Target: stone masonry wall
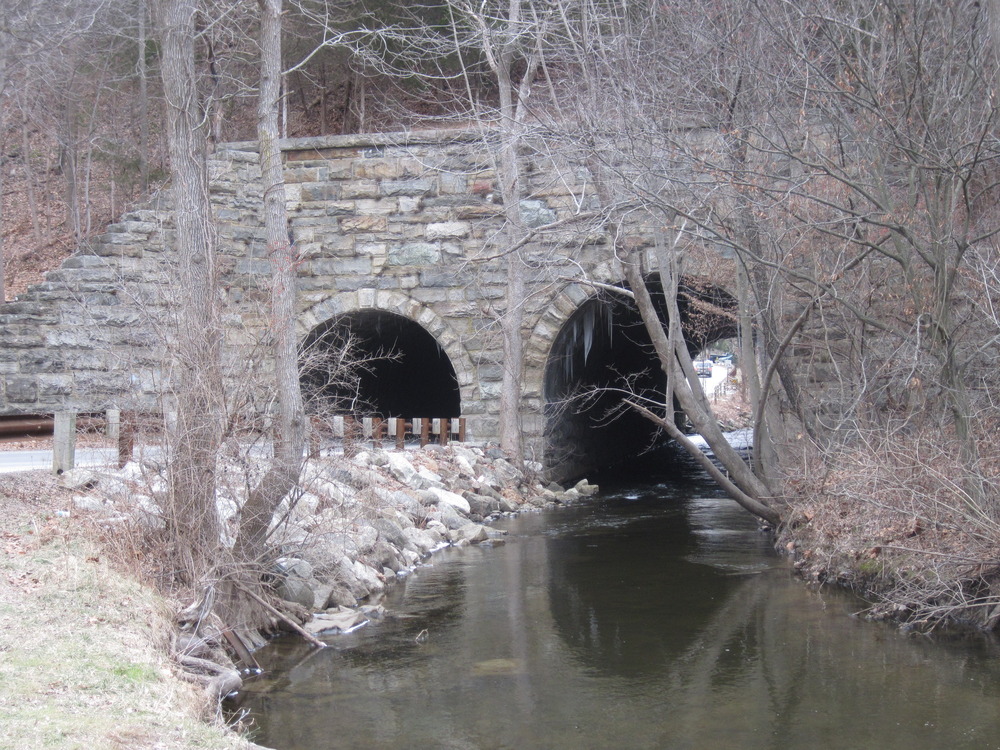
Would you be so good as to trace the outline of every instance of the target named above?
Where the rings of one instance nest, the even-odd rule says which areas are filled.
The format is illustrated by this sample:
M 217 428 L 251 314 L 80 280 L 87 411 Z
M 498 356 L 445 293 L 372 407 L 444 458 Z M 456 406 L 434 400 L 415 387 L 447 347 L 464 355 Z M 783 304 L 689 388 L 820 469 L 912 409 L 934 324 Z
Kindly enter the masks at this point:
M 496 439 L 502 362 L 497 317 L 504 312 L 504 259 L 493 240 L 503 224 L 489 152 L 471 131 L 436 131 L 425 133 L 342 136 L 288 141 L 284 147 L 291 238 L 299 249 L 299 334 L 303 337 L 321 323 L 345 313 L 374 308 L 401 315 L 420 323 L 446 351 L 458 376 L 462 405 L 472 439 Z M 157 409 L 169 387 L 169 366 L 163 358 L 170 339 L 172 224 L 166 199 L 127 214 L 15 302 L 0 307 L 0 414 L 46 413 L 62 409 L 96 412 L 110 407 Z M 221 292 L 225 296 L 229 365 L 237 380 L 249 369 L 268 366 L 261 346 L 267 327 L 265 307 L 269 269 L 260 221 L 259 166 L 253 143 L 223 146 L 210 160 L 212 195 L 220 240 Z M 523 422 L 529 445 L 541 459 L 543 375 L 548 349 L 562 324 L 592 291 L 566 279 L 583 271 L 602 281 L 619 281 L 600 238 L 583 237 L 571 228 L 547 235 L 524 253 L 534 261 L 526 308 L 527 364 Z M 582 171 L 539 155 L 529 177 L 533 195 L 521 205 L 530 224 L 540 225 L 567 219 L 585 207 Z
M 380 310 L 401 315 L 423 325 L 448 356 L 458 376 L 462 408 L 472 440 L 496 440 L 503 363 L 497 319 L 505 312 L 505 248 L 496 241 L 503 223 L 490 149 L 476 131 L 458 130 L 295 139 L 283 143 L 291 238 L 299 250 L 299 338 L 339 315 L 364 310 Z M 171 338 L 172 224 L 168 197 L 162 196 L 125 215 L 20 298 L 0 307 L 0 414 L 103 411 L 108 408 L 170 410 L 169 343 Z M 579 278 L 613 284 L 623 279 L 603 236 L 589 236 L 572 218 L 593 208 L 587 172 L 569 159 L 541 152 L 528 157 L 530 196 L 521 207 L 529 226 L 561 223 L 520 250 L 530 267 L 529 295 L 525 302 L 525 389 L 520 413 L 530 455 L 544 461 L 544 371 L 556 334 L 594 290 Z M 258 158 L 252 142 L 223 145 L 210 159 L 211 189 L 220 242 L 220 290 L 225 306 L 227 368 L 234 391 L 247 382 L 249 373 L 268 369 L 266 307 L 269 266 L 260 218 L 261 194 Z M 647 226 L 630 226 L 629 241 L 645 248 L 653 244 Z M 810 389 L 817 390 L 816 375 L 806 362 L 802 369 Z

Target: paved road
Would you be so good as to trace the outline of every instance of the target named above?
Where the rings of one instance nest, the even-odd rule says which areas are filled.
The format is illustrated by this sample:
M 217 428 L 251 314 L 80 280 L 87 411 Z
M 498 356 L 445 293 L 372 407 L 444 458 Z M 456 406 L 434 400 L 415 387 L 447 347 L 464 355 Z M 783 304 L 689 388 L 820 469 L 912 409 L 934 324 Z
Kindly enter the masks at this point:
M 716 387 L 724 381 L 727 375 L 728 369 L 725 365 L 721 365 L 715 364 L 712 369 L 712 376 L 709 378 L 700 378 L 705 393 L 711 397 Z
M 22 451 L 0 451 L 0 473 L 9 473 L 39 470 L 51 470 L 53 463 L 53 450 L 24 450 Z M 81 448 L 76 450 L 75 467 L 112 466 L 117 464 L 117 451 L 113 448 Z

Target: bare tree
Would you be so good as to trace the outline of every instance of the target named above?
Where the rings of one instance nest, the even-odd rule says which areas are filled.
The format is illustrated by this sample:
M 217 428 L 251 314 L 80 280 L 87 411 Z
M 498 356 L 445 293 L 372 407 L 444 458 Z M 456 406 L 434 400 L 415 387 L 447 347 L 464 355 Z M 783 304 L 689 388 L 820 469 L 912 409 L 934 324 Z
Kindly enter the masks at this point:
M 503 202 L 505 225 L 502 237 L 507 249 L 505 307 L 500 323 L 503 352 L 503 371 L 500 395 L 500 444 L 518 462 L 525 460 L 520 419 L 524 371 L 524 307 L 527 295 L 526 266 L 520 248 L 530 233 L 522 212 L 522 201 L 527 197 L 522 175 L 524 169 L 523 158 L 528 102 L 539 65 L 545 22 L 532 4 L 513 0 L 506 4 L 480 5 L 453 0 L 452 7 L 458 53 L 471 42 L 481 50 L 498 87 L 498 106 L 490 124 L 496 125 L 499 142 L 496 163 L 500 195 Z M 469 68 L 463 65 L 463 72 L 472 103 Z M 460 29 L 464 26 L 472 36 L 458 43 Z M 481 112 L 477 118 L 480 125 L 486 124 L 487 120 Z
M 824 278 L 822 266 L 785 263 L 786 280 L 807 285 L 838 305 L 836 316 L 861 320 L 882 351 L 908 351 L 919 365 L 900 386 L 917 377 L 936 392 L 931 409 L 946 421 L 967 472 L 966 492 L 978 508 L 988 499 L 980 475 L 975 396 L 967 377 L 979 351 L 970 334 L 971 290 L 965 282 L 968 251 L 996 236 L 994 162 L 997 156 L 995 91 L 996 69 L 983 58 L 990 48 L 987 20 L 979 3 L 951 0 L 943 3 L 869 6 L 851 3 L 795 7 L 782 3 L 769 4 L 758 20 L 773 45 L 788 62 L 781 83 L 809 118 L 771 117 L 748 130 L 745 140 L 767 177 L 740 185 L 768 204 L 778 221 L 808 234 L 815 247 L 839 243 L 848 249 L 843 278 Z M 871 397 L 891 395 L 891 390 L 874 390 L 855 366 L 852 402 L 868 406 L 866 418 L 876 417 Z M 847 281 L 862 271 L 893 287 L 866 299 L 848 291 Z M 833 361 L 850 365 L 841 355 Z
M 149 73 L 146 57 L 148 52 L 147 27 L 147 21 L 148 9 L 146 0 L 138 0 L 136 16 L 138 26 L 137 39 L 136 73 L 139 86 L 138 97 L 139 115 L 139 143 L 138 147 L 140 180 L 140 189 L 144 192 L 149 189 L 150 175 L 150 132 L 149 109 L 149 93 L 148 89 Z
M 6 29 L 0 28 L 0 125 L 4 120 L 4 111 L 3 102 L 5 98 L 7 83 L 7 49 L 10 44 L 9 33 Z M 4 214 L 2 197 L 4 184 L 2 168 L 0 171 L 0 305 L 6 302 L 5 281 L 6 269 L 3 234 L 3 226 Z
M 170 434 L 169 489 L 166 512 L 180 575 L 190 583 L 198 583 L 215 562 L 220 542 L 220 529 L 215 497 L 217 460 L 222 431 L 223 401 L 221 362 L 222 333 L 220 324 L 215 252 L 216 238 L 209 197 L 206 157 L 206 123 L 199 106 L 194 51 L 196 0 L 157 0 L 155 12 L 161 47 L 161 73 L 167 108 L 167 127 L 176 228 L 177 328 L 170 382 L 176 401 L 176 421 Z
M 128 99 L 134 81 L 122 52 L 133 44 L 131 9 L 101 0 L 89 0 L 71 5 L 45 0 L 21 0 L 5 5 L 0 28 L 7 90 L 0 105 L 0 113 L 10 124 L 10 104 L 20 111 L 20 147 L 9 151 L 7 174 L 18 193 L 27 194 L 27 204 L 16 202 L 15 216 L 31 220 L 32 233 L 11 232 L 10 217 L 5 217 L 8 244 L 4 249 L 6 258 L 23 261 L 8 266 L 4 276 L 20 288 L 26 277 L 45 269 L 32 269 L 39 249 L 72 252 L 84 236 L 102 228 L 123 200 L 133 199 L 140 182 L 132 179 L 129 171 L 139 151 L 140 139 L 129 139 Z M 16 132 L 8 126 L 8 137 Z
M 692 79 L 703 13 L 682 7 L 624 8 L 617 4 L 594 0 L 578 4 L 560 4 L 560 59 L 552 56 L 543 61 L 551 111 L 536 108 L 532 114 L 546 125 L 548 138 L 568 146 L 588 167 L 601 205 L 600 218 L 622 270 L 666 377 L 666 390 L 655 402 L 630 393 L 625 401 L 658 424 L 710 470 L 735 499 L 761 518 L 777 524 L 781 514 L 767 500 L 776 494 L 763 472 L 753 473 L 725 439 L 694 371 L 688 342 L 682 332 L 679 299 L 685 263 L 698 255 L 706 262 L 718 230 L 711 229 L 712 198 L 719 189 L 703 185 L 695 169 L 697 153 L 720 144 L 712 134 L 711 107 L 693 95 Z M 675 399 L 695 429 L 705 437 L 729 474 L 724 476 L 674 424 Z M 662 227 L 656 247 L 649 251 L 633 236 L 644 225 Z M 663 319 L 646 286 L 652 276 L 662 285 L 667 316 Z M 708 266 L 718 269 L 723 265 L 715 261 Z M 568 78 L 560 70 L 572 70 Z
M 5 5 L 3 14 L 0 18 L 0 122 L 4 122 L 6 117 L 7 90 L 12 81 L 16 82 L 21 75 L 24 67 L 32 61 L 43 58 L 92 23 L 96 9 L 89 4 L 81 8 L 78 16 L 67 16 L 64 8 L 56 8 L 42 0 L 16 0 Z M 5 255 L 3 245 L 3 232 L 0 231 L 0 304 L 5 300 Z M 3 224 L 3 206 L 0 204 L 0 230 Z M 3 176 L 0 170 L 0 188 L 2 188 Z
M 749 356 L 741 363 L 755 383 L 756 473 L 772 493 L 779 487 L 773 459 L 803 432 L 826 446 L 848 435 L 842 429 L 879 415 L 885 404 L 912 402 L 914 388 L 934 395 L 933 405 L 901 417 L 910 422 L 938 414 L 948 434 L 953 432 L 969 478 L 966 491 L 975 507 L 986 498 L 978 475 L 977 398 L 967 378 L 977 359 L 966 254 L 995 235 L 995 209 L 995 66 L 982 56 L 990 46 L 980 3 L 955 1 L 931 4 L 826 2 L 794 3 L 779 0 L 689 7 L 682 3 L 660 3 L 633 16 L 595 1 L 566 12 L 565 33 L 578 47 L 574 83 L 561 98 L 561 123 L 573 122 L 581 145 L 607 188 L 603 200 L 610 217 L 643 211 L 687 235 L 687 247 L 709 244 L 730 249 L 739 260 L 745 337 L 756 339 L 760 371 L 754 376 Z M 916 366 L 893 382 L 872 378 L 872 363 L 887 374 L 901 353 Z M 803 392 L 798 381 L 804 367 L 823 383 L 842 386 L 839 395 L 826 385 Z M 621 30 L 609 36 L 581 32 L 600 28 Z M 566 139 L 568 130 L 553 124 L 553 132 Z M 795 372 L 788 357 L 799 351 Z M 816 352 L 803 363 L 801 351 Z
M 263 560 L 266 536 L 275 508 L 295 485 L 299 476 L 305 439 L 305 418 L 299 378 L 295 315 L 297 253 L 289 238 L 281 151 L 278 136 L 279 103 L 281 94 L 281 0 L 259 0 L 261 15 L 261 71 L 258 114 L 258 130 L 264 204 L 264 223 L 271 269 L 271 316 L 270 327 L 277 407 L 277 423 L 274 438 L 274 457 L 267 472 L 250 494 L 241 512 L 241 522 L 235 545 L 236 560 L 257 563 Z

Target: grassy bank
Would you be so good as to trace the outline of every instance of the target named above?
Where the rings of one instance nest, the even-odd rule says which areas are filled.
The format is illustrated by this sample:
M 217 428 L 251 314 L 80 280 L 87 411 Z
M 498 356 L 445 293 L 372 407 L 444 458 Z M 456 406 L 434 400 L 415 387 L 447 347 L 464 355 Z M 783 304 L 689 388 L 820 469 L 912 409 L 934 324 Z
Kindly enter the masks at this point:
M 171 608 L 149 588 L 123 574 L 99 548 L 86 524 L 77 516 L 60 513 L 70 506 L 70 495 L 44 473 L 0 476 L 0 658 L 0 748 L 132 748 L 248 748 L 252 745 L 228 733 L 207 714 L 208 708 L 199 689 L 178 679 L 168 658 Z

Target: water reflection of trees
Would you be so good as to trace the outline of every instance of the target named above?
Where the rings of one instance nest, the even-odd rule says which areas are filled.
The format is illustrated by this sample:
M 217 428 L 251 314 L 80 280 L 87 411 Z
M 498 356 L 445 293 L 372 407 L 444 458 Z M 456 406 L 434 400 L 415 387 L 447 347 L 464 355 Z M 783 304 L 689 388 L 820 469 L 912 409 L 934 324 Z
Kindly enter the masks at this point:
M 665 522 L 663 505 L 649 509 L 640 503 L 607 525 L 590 527 L 587 532 L 550 540 L 547 547 L 549 605 L 556 630 L 577 659 L 588 668 L 607 675 L 630 676 L 657 672 L 684 651 L 701 626 L 724 601 L 730 590 L 739 585 L 738 578 L 722 576 L 710 566 L 684 561 L 684 556 L 696 551 L 696 542 L 680 508 Z
M 952 745 L 956 738 L 991 736 L 1000 726 L 1000 719 L 986 709 L 1000 692 L 1000 676 L 994 661 L 970 656 L 970 645 L 909 639 L 890 627 L 849 618 L 849 603 L 842 592 L 808 592 L 801 584 L 784 581 L 781 568 L 727 577 L 704 566 L 686 564 L 672 571 L 685 581 L 662 589 L 667 603 L 658 610 L 659 631 L 648 623 L 630 619 L 601 583 L 586 580 L 586 569 L 552 557 L 549 595 L 555 626 L 581 666 L 610 680 L 606 685 L 646 705 L 642 714 L 659 717 L 646 737 L 653 747 L 793 747 L 807 742 L 827 747 L 898 746 L 934 747 Z M 972 653 L 990 655 L 997 646 L 980 640 Z

